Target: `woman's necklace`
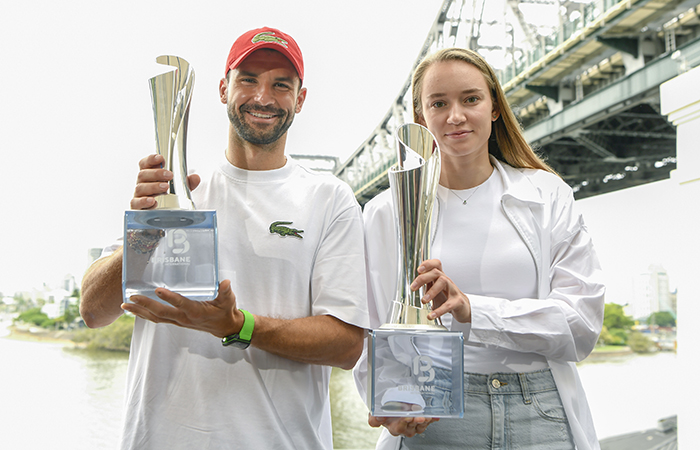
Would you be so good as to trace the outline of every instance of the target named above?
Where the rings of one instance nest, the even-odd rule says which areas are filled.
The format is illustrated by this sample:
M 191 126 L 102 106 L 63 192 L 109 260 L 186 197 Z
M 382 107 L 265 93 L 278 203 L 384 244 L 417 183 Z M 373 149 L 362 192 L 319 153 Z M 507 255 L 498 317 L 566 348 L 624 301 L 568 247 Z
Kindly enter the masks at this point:
M 473 191 L 466 199 L 461 198 L 456 192 L 451 189 L 448 190 L 457 197 L 461 201 L 463 205 L 467 205 L 467 203 L 474 195 L 481 186 L 482 185 L 478 185 Z

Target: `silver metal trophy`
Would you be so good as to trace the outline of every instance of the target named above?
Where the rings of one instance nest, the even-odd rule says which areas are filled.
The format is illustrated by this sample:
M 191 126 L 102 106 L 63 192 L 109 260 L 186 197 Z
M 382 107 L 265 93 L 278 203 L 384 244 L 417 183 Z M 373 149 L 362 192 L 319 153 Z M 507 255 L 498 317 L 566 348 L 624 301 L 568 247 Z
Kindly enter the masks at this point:
M 168 72 L 149 79 L 149 85 L 155 124 L 157 153 L 164 158 L 164 168 L 173 172 L 175 176 L 169 184 L 168 193 L 157 197 L 157 209 L 195 210 L 187 180 L 186 148 L 187 128 L 189 114 L 190 102 L 194 85 L 194 71 L 187 61 L 181 58 L 173 56 L 160 56 L 155 60 L 160 64 L 176 67 L 176 70 Z
M 440 176 L 440 154 L 437 142 L 428 129 L 420 125 L 410 123 L 402 126 L 396 131 L 397 164 L 389 169 L 388 174 L 394 207 L 394 219 L 397 226 L 399 256 L 397 293 L 393 303 L 388 323 L 382 327 L 397 328 L 445 329 L 439 321 L 427 319 L 429 309 L 420 302 L 425 293 L 425 285 L 417 291 L 411 291 L 410 286 L 417 275 L 417 270 L 421 263 L 430 258 L 431 218 Z
M 155 294 L 155 288 L 164 287 L 194 300 L 210 300 L 216 297 L 218 290 L 218 266 L 216 212 L 195 210 L 187 180 L 186 145 L 188 116 L 194 81 L 194 71 L 188 62 L 177 56 L 161 56 L 156 59 L 158 63 L 174 67 L 176 69 L 151 78 L 149 82 L 155 124 L 157 153 L 164 157 L 163 167 L 175 173 L 166 193 L 157 197 L 157 204 L 154 210 L 125 211 L 124 251 L 122 280 L 124 297 L 127 301 L 133 295 L 144 295 L 160 301 Z
M 369 380 L 368 401 L 373 416 L 463 417 L 463 333 L 449 331 L 437 320 L 427 318 L 430 309 L 420 301 L 426 290 L 425 286 L 414 292 L 409 287 L 418 274 L 417 269 L 423 261 L 430 259 L 431 225 L 440 173 L 440 151 L 436 140 L 427 128 L 411 123 L 402 126 L 395 132 L 398 162 L 388 172 L 394 207 L 394 214 L 398 243 L 397 291 L 387 322 L 378 329 L 370 331 L 368 345 Z

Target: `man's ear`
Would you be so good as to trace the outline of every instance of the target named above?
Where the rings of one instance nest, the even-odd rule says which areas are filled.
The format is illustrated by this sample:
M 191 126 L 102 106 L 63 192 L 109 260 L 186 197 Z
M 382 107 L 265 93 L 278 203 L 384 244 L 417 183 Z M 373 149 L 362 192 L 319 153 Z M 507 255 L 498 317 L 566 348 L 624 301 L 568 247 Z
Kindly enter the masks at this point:
M 227 102 L 227 98 L 228 82 L 226 77 L 220 80 L 219 90 L 221 103 L 226 104 Z
M 305 101 L 307 93 L 307 89 L 304 87 L 302 87 L 297 95 L 297 97 L 295 111 L 296 114 L 300 113 L 303 105 Z

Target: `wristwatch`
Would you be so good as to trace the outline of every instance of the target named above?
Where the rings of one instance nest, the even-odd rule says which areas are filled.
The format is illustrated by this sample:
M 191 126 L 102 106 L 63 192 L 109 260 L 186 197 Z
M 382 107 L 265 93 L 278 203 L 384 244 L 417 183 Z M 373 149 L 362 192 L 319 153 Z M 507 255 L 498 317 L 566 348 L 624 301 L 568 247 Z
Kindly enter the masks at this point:
M 244 315 L 244 322 L 240 332 L 222 338 L 222 346 L 232 346 L 241 349 L 245 349 L 249 347 L 254 327 L 254 316 L 249 312 L 245 310 L 239 309 Z

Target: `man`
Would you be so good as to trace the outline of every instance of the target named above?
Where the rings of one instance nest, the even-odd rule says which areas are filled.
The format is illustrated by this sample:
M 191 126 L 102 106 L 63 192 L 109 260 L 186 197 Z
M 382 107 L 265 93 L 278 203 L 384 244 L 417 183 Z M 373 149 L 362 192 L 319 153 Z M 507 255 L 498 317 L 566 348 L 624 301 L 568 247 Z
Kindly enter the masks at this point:
M 197 209 L 217 209 L 219 232 L 220 287 L 218 298 L 209 302 L 195 302 L 162 288 L 156 294 L 169 305 L 142 296 L 131 296 L 132 303 L 122 303 L 121 282 L 122 248 L 95 263 L 84 276 L 81 313 L 90 328 L 110 324 L 125 310 L 137 316 L 130 355 L 125 422 L 122 449 L 233 449 L 332 449 L 328 385 L 331 365 L 351 369 L 362 352 L 363 328 L 368 327 L 361 212 L 349 187 L 332 176 L 310 172 L 284 156 L 287 131 L 296 113 L 301 111 L 307 92 L 302 86 L 304 73 L 302 55 L 294 39 L 276 29 L 265 28 L 248 31 L 233 44 L 227 60 L 225 78 L 220 81 L 220 98 L 230 118 L 228 147 L 218 168 L 209 177 L 189 177 Z M 163 157 L 152 155 L 142 160 L 131 208 L 148 209 L 156 206 L 154 197 L 165 192 L 172 173 L 159 167 Z M 222 338 L 249 336 L 242 328 L 253 331 L 246 349 L 222 346 Z M 284 233 L 272 224 L 286 222 Z

